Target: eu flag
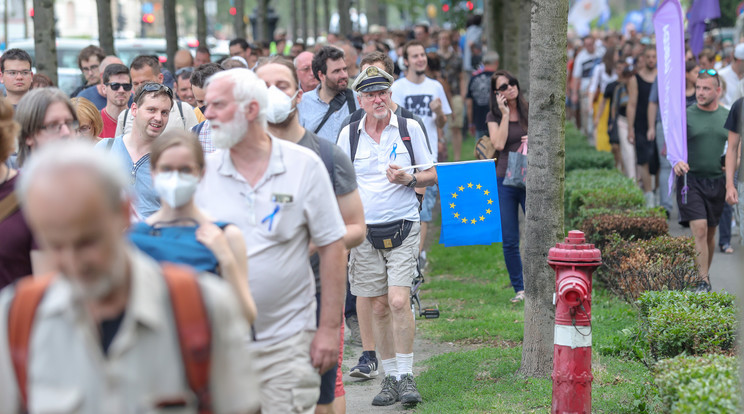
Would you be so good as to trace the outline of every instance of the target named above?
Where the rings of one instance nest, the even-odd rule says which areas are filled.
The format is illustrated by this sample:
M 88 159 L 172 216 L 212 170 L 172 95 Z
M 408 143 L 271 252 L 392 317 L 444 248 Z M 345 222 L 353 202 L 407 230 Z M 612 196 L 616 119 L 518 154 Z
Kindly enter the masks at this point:
M 500 214 L 495 166 L 493 160 L 452 164 L 438 164 L 437 169 L 441 203 L 442 219 L 440 242 L 447 247 L 467 245 L 488 245 L 502 241 Z

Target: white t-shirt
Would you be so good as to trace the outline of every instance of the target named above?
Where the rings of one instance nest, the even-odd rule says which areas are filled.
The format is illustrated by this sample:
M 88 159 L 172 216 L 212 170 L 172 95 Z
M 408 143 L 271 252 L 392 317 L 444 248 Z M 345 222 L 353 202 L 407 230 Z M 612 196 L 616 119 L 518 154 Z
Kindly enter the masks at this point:
M 194 112 L 194 108 L 187 103 L 174 100 L 169 116 L 169 119 L 163 132 L 166 132 L 175 128 L 182 129 L 188 131 L 199 123 Z M 133 115 L 131 110 L 126 110 L 121 113 L 117 119 L 117 127 L 115 137 L 131 132 L 133 121 Z M 123 127 L 124 116 L 126 113 L 128 117 L 125 126 Z M 180 105 L 183 113 L 183 118 L 181 117 L 181 113 L 176 105 Z
M 390 183 L 386 176 L 386 171 L 389 164 L 393 163 L 402 167 L 412 166 L 410 156 L 400 136 L 397 118 L 393 113 L 388 126 L 383 129 L 379 145 L 366 133 L 364 126 L 368 115 L 365 115 L 359 124 L 359 140 L 354 162 L 360 196 L 364 209 L 366 224 L 379 224 L 402 220 L 419 221 L 418 202 L 414 190 L 403 185 Z M 416 163 L 417 165 L 436 162 L 434 158 L 425 145 L 425 137 L 418 123 L 414 120 L 403 118 L 406 122 Z M 341 131 L 337 144 L 345 154 L 350 155 L 349 131 L 350 125 L 346 125 Z M 431 167 L 424 167 L 419 170 L 425 170 Z M 412 173 L 411 169 L 406 171 Z
M 596 67 L 601 61 L 603 55 L 597 47 L 592 55 L 584 49 L 581 50 L 575 59 L 574 63 L 572 76 L 575 78 L 580 78 L 580 91 L 587 91 L 591 82 L 592 76 Z
M 418 84 L 412 82 L 406 78 L 401 78 L 394 82 L 391 88 L 393 101 L 421 118 L 424 124 L 429 141 L 429 146 L 435 154 L 438 147 L 438 134 L 435 121 L 437 116 L 430 108 L 429 104 L 436 98 L 440 98 L 442 105 L 442 110 L 445 115 L 450 115 L 452 111 L 442 86 L 439 82 L 427 77 L 422 83 Z
M 606 67 L 604 63 L 600 63 L 595 67 L 594 71 L 589 88 L 589 94 L 594 95 L 599 89 L 599 93 L 603 95 L 607 86 L 618 79 L 618 77 L 615 71 L 611 71 L 610 75 L 607 75 L 606 71 Z
M 733 103 L 735 101 L 742 96 L 740 84 L 741 84 L 741 80 L 730 65 L 718 71 L 720 77 L 723 79 L 726 85 L 726 89 L 725 94 L 722 95 L 720 99 L 720 103 L 728 107 L 730 107 Z

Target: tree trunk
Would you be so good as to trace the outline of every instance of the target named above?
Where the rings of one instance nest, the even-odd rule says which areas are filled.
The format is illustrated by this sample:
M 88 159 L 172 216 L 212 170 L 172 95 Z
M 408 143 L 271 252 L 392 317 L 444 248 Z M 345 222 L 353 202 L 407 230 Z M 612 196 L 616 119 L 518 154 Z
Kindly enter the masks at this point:
M 349 37 L 352 31 L 351 27 L 350 8 L 350 0 L 338 0 L 339 27 L 339 33 L 340 37 L 345 38 Z
M 273 40 L 273 34 L 269 33 L 268 14 L 268 7 L 267 0 L 257 0 L 258 6 L 258 14 L 257 18 L 258 30 L 256 31 L 261 41 L 269 41 Z
M 524 94 L 526 99 L 529 99 L 530 79 L 530 50 L 531 28 L 531 12 L 532 0 L 525 0 L 520 2 L 519 45 L 518 79 L 520 80 L 520 89 L 522 94 Z
M 21 0 L 22 10 L 23 25 L 24 31 L 24 38 L 28 38 L 29 37 L 28 22 L 28 16 L 26 0 Z
M 521 366 L 518 373 L 527 377 L 546 378 L 552 371 L 555 308 L 552 303 L 555 280 L 554 273 L 547 263 L 548 250 L 564 237 L 564 218 L 563 213 L 565 141 L 566 37 L 567 26 L 568 0 L 533 0 L 532 10 L 531 57 L 530 83 L 540 93 L 532 96 L 529 113 L 529 135 L 532 140 L 529 147 L 526 204 L 525 234 L 529 234 L 524 245 L 525 323 Z
M 167 68 L 173 73 L 175 73 L 174 58 L 178 48 L 178 40 L 176 10 L 176 0 L 163 0 L 163 10 L 165 30 L 167 61 Z
M 519 42 L 520 4 L 524 0 L 504 0 L 502 4 L 503 38 L 503 54 L 501 54 L 501 68 L 505 69 L 519 78 Z
M 236 10 L 236 14 L 234 17 L 234 22 L 235 38 L 245 38 L 246 34 L 244 17 L 245 15 L 245 0 L 236 0 L 235 4 Z
M 8 29 L 9 9 L 9 0 L 4 0 L 4 4 L 3 25 L 4 29 L 3 34 L 3 38 L 6 44 L 6 49 L 7 47 L 9 33 Z
M 312 31 L 314 39 L 318 40 L 317 39 L 319 35 L 319 1 L 321 0 L 313 0 L 312 7 L 312 23 L 313 31 Z
M 331 10 L 330 4 L 330 0 L 321 0 L 323 1 L 324 11 L 324 20 L 323 22 L 324 26 L 322 32 L 326 33 L 330 30 Z
M 33 0 L 34 14 L 34 35 L 36 70 L 37 73 L 41 73 L 49 77 L 53 85 L 57 85 L 58 83 L 57 69 L 58 71 L 55 26 L 54 0 Z
M 309 30 L 308 29 L 307 2 L 310 0 L 301 0 L 301 23 L 302 37 L 307 45 L 309 36 L 308 35 Z
M 99 39 L 99 44 L 106 55 L 114 55 L 115 53 L 114 45 L 113 24 L 111 8 L 111 0 L 97 0 L 98 31 Z
M 196 16 L 196 30 L 198 45 L 208 47 L 207 40 L 207 19 L 205 5 L 205 0 L 195 0 Z
M 290 0 L 290 28 L 289 39 L 294 43 L 298 40 L 297 25 L 297 0 Z
M 500 59 L 503 61 L 504 50 L 503 45 L 503 15 L 502 11 L 504 1 L 510 1 L 508 0 L 486 0 L 487 2 L 483 24 L 486 33 L 488 50 L 496 50 L 502 58 Z

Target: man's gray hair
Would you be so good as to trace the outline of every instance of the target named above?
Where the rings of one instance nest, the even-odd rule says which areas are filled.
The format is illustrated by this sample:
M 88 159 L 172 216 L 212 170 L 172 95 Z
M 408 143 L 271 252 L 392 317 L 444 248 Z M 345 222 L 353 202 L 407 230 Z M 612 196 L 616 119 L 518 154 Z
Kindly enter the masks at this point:
M 229 80 L 233 86 L 231 89 L 236 102 L 240 105 L 241 111 L 245 111 L 250 102 L 254 101 L 258 103 L 260 110 L 257 120 L 263 128 L 267 128 L 266 113 L 268 102 L 268 94 L 266 85 L 252 70 L 241 68 L 236 68 L 216 73 L 207 79 L 205 88 L 208 88 L 211 83 L 223 78 Z
M 100 182 L 100 189 L 114 210 L 118 209 L 129 188 L 126 175 L 120 167 L 120 162 L 113 157 L 109 152 L 98 150 L 92 147 L 89 141 L 78 140 L 74 139 L 51 142 L 43 147 L 30 158 L 19 177 L 19 181 L 16 190 L 19 201 L 24 205 L 30 186 L 42 176 L 54 176 L 66 170 L 81 169 L 87 171 Z

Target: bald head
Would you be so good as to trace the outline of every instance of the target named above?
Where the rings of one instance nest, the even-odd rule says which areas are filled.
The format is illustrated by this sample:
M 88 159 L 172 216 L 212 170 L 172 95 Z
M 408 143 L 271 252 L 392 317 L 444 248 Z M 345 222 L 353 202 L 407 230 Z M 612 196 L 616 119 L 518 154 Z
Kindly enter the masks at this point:
M 99 68 L 101 79 L 103 78 L 103 74 L 107 66 L 108 66 L 115 63 L 119 64 L 123 64 L 123 61 L 119 58 L 118 57 L 113 55 L 109 55 L 104 58 L 101 62 L 99 66 Z
M 176 71 L 182 68 L 187 67 L 194 67 L 194 60 L 189 50 L 182 49 L 177 51 L 174 57 L 174 65 Z

